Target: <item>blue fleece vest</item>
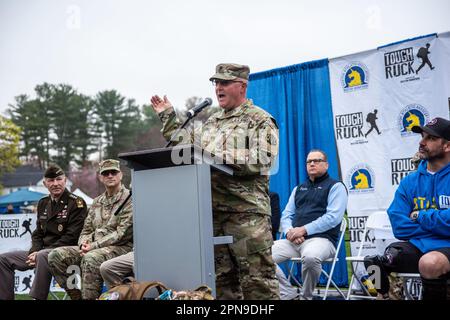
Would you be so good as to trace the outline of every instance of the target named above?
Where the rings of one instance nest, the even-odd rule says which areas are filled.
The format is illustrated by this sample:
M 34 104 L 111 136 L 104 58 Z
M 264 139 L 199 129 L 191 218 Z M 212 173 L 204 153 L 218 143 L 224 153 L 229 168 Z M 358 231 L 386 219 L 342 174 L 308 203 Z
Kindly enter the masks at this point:
M 295 198 L 295 214 L 293 220 L 293 227 L 298 227 L 303 226 L 315 220 L 325 214 L 328 206 L 328 195 L 333 185 L 340 182 L 331 178 L 326 172 L 324 175 L 318 178 L 313 183 L 308 177 L 307 181 L 297 187 Z M 325 232 L 306 236 L 305 239 L 316 237 L 321 237 L 329 239 L 336 246 L 339 235 L 340 225 L 340 224 Z

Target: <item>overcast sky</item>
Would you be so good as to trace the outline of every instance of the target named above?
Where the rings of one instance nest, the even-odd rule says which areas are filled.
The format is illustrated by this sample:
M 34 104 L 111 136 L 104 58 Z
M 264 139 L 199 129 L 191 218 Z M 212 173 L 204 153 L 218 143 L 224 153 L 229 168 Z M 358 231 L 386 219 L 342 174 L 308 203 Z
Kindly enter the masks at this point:
M 16 95 L 23 94 L 34 96 L 34 87 L 42 82 L 71 84 L 83 94 L 93 95 L 102 90 L 117 89 L 124 97 L 135 98 L 138 104 L 148 103 L 151 94 L 166 94 L 175 106 L 182 106 L 190 96 L 211 97 L 217 103 L 209 78 L 214 72 L 215 65 L 221 62 L 249 64 L 252 73 L 318 59 L 337 57 L 375 48 L 379 46 L 413 37 L 438 32 L 450 31 L 450 0 L 339 0 L 163 0 L 84 0 L 0 0 L 0 114 L 4 115 L 8 104 L 13 102 Z

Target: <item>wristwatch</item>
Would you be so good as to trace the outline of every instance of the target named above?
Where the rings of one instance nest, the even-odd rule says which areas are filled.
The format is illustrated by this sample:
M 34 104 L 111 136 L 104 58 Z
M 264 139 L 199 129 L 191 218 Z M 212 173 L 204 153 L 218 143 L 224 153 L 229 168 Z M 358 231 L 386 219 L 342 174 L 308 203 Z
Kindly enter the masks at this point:
M 417 210 L 413 211 L 410 215 L 410 219 L 414 222 L 416 221 L 419 215 L 419 212 L 420 211 Z

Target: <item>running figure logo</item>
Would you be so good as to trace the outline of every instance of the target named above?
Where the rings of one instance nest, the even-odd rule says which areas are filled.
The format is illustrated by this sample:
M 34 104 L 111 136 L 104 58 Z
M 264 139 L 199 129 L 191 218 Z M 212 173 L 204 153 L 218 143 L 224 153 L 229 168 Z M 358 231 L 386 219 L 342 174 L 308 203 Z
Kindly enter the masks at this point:
M 33 219 L 29 218 L 28 220 L 24 220 L 22 224 L 22 228 L 23 226 L 25 230 L 20 236 L 21 237 L 27 233 L 28 232 L 29 232 L 31 236 L 32 234 L 32 233 L 30 229 L 31 224 L 31 220 Z
M 22 279 L 22 284 L 26 285 L 25 286 L 25 287 L 22 291 L 22 292 L 28 289 L 32 290 L 31 289 L 31 281 L 32 275 L 27 276 L 29 277 L 24 277 L 23 281 Z
M 366 138 L 370 132 L 372 132 L 374 128 L 377 132 L 379 136 L 381 133 L 376 123 L 377 118 L 377 114 L 378 110 L 376 109 L 373 110 L 375 111 L 368 113 L 368 114 L 365 121 L 369 123 L 371 127 L 370 128 L 365 135 Z
M 428 42 L 426 45 L 426 47 L 421 47 L 418 52 L 417 55 L 418 58 L 422 59 L 422 62 L 418 69 L 416 70 L 416 74 L 418 74 L 419 70 L 421 70 L 425 65 L 426 63 L 430 68 L 432 71 L 434 68 L 431 63 L 428 56 L 430 53 L 429 49 L 430 45 Z

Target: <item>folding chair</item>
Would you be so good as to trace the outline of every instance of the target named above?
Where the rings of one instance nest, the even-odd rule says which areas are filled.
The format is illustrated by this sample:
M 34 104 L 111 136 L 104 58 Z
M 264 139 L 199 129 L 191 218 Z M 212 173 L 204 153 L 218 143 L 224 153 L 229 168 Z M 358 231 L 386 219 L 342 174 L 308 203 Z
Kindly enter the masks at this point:
M 69 297 L 67 293 L 65 292 L 63 297 L 60 299 L 56 293 L 58 292 L 55 291 L 49 291 L 49 293 L 55 301 L 56 300 L 68 300 Z
M 403 285 L 403 291 L 405 300 L 420 300 L 422 299 L 422 288 L 421 277 L 419 273 L 403 273 L 397 272 L 399 273 L 390 273 L 393 275 L 402 279 Z M 419 290 L 417 294 L 417 299 L 416 299 L 412 293 L 414 285 L 418 285 Z
M 348 294 L 346 299 L 349 300 L 353 297 L 364 299 L 375 299 L 377 297 L 371 296 L 367 288 L 355 274 L 355 271 L 359 263 L 364 262 L 364 256 L 362 256 L 362 251 L 366 242 L 367 234 L 371 229 L 375 239 L 386 241 L 387 240 L 399 240 L 395 238 L 389 218 L 385 211 L 377 211 L 368 216 L 362 236 L 362 241 L 359 248 L 357 256 L 346 257 L 346 260 L 351 262 L 353 270 L 353 272 L 349 286 Z M 420 278 L 420 274 L 392 273 L 392 275 L 404 278 L 403 279 L 405 297 L 412 297 L 409 293 L 409 287 L 407 286 L 409 279 L 416 278 Z M 352 288 L 355 279 L 360 285 L 365 295 L 352 295 Z
M 68 300 L 69 298 L 68 293 L 61 289 L 61 288 L 54 278 L 52 276 L 51 286 L 50 284 L 50 289 L 49 293 L 51 297 L 55 300 Z M 64 292 L 64 294 L 62 298 L 61 298 L 56 294 L 59 292 Z
M 391 239 L 395 239 L 394 235 L 392 234 L 392 230 L 388 215 L 385 211 L 377 211 L 369 215 L 366 221 L 364 230 L 362 236 L 362 240 L 358 251 L 357 256 L 346 257 L 346 260 L 351 262 L 353 271 L 346 300 L 350 300 L 350 298 L 355 297 L 362 299 L 375 299 L 377 298 L 371 295 L 366 287 L 361 281 L 355 274 L 355 272 L 360 262 L 364 262 L 364 256 L 361 255 L 363 249 L 366 242 L 367 234 L 370 230 L 373 230 L 375 239 L 382 239 L 386 240 Z M 365 295 L 352 295 L 352 289 L 355 279 L 359 284 L 363 291 L 364 291 Z M 375 231 L 379 231 L 376 233 Z
M 347 297 L 345 295 L 337 285 L 332 278 L 334 273 L 336 263 L 340 260 L 338 258 L 341 247 L 342 242 L 344 241 L 345 233 L 347 225 L 347 222 L 345 218 L 343 218 L 340 228 L 340 234 L 338 240 L 336 251 L 334 257 L 326 260 L 322 261 L 322 268 L 321 273 L 327 278 L 327 282 L 324 295 L 322 300 L 326 300 L 330 285 L 331 283 L 344 299 Z M 293 280 L 300 289 L 301 291 L 301 284 L 296 278 L 293 273 L 295 265 L 301 264 L 301 258 L 295 257 L 289 260 L 291 264 L 289 270 L 288 282 L 292 278 Z M 325 271 L 323 267 L 324 264 L 331 264 L 331 268 L 329 272 Z

